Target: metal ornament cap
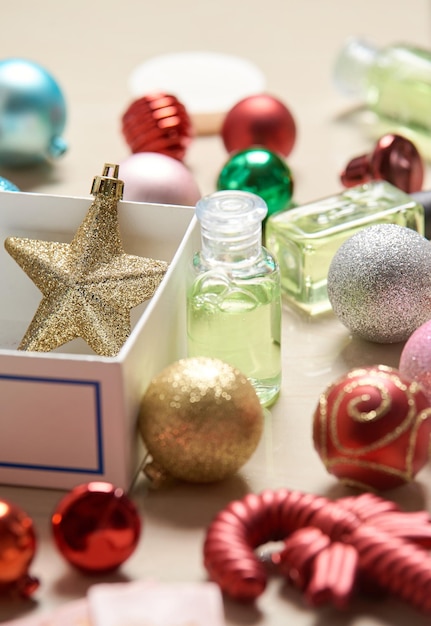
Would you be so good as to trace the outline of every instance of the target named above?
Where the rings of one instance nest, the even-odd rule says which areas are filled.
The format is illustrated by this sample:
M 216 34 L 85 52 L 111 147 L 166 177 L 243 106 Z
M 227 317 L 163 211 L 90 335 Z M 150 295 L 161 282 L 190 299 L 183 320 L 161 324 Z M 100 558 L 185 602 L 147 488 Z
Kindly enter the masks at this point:
M 139 541 L 142 525 L 140 517 L 134 504 L 121 489 L 107 482 L 92 482 L 80 485 L 70 491 L 58 504 L 51 518 L 51 524 L 54 540 L 59 551 L 68 562 L 79 570 L 89 573 L 100 573 L 115 570 L 132 555 Z
M 374 180 L 385 180 L 408 194 L 422 190 L 424 178 L 424 167 L 422 158 L 416 147 L 408 138 L 395 134 L 386 134 L 378 140 L 372 153 L 368 155 L 362 155 L 352 159 L 340 175 L 340 180 L 345 187 L 351 187 Z

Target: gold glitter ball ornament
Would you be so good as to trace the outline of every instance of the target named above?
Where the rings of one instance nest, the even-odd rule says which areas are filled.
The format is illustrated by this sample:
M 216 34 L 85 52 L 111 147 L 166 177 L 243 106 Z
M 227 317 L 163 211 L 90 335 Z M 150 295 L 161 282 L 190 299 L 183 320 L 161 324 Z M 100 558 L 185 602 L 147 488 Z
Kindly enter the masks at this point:
M 143 470 L 155 483 L 167 476 L 191 482 L 211 482 L 221 480 L 233 474 L 251 457 L 261 438 L 263 427 L 263 410 L 253 386 L 239 370 L 220 360 L 206 357 L 195 357 L 182 359 L 168 366 L 153 378 L 142 400 L 139 418 L 139 428 L 143 441 L 153 460 Z
M 43 298 L 19 346 L 19 350 L 47 352 L 80 337 L 100 356 L 116 356 L 131 332 L 130 310 L 153 296 L 168 267 L 166 262 L 124 253 L 119 231 L 117 205 L 122 196 L 123 184 L 118 178 L 119 165 L 105 164 L 103 175 L 95 177 L 92 188 L 94 199 L 85 218 L 70 244 L 9 237 L 5 240 L 5 248 L 41 291 Z M 113 176 L 108 176 L 112 169 Z

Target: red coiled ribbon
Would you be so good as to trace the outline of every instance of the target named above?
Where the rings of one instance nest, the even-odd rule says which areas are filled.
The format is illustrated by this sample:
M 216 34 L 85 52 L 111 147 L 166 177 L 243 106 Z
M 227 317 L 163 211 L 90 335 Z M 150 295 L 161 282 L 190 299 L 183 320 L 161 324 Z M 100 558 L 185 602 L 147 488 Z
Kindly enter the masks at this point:
M 215 517 L 208 529 L 204 544 L 204 563 L 211 579 L 218 584 L 225 593 L 234 599 L 252 601 L 265 590 L 268 574 L 266 564 L 256 556 L 255 548 L 269 542 L 284 540 L 283 550 L 272 554 L 271 560 L 281 574 L 303 592 L 310 605 L 317 606 L 330 602 L 340 609 L 346 607 L 356 587 L 372 584 L 397 596 L 423 612 L 431 612 L 431 558 L 427 551 L 431 546 L 431 516 L 426 512 L 405 513 L 396 504 L 369 493 L 334 501 L 318 496 L 282 489 L 275 491 L 266 490 L 259 495 L 252 494 L 231 503 Z

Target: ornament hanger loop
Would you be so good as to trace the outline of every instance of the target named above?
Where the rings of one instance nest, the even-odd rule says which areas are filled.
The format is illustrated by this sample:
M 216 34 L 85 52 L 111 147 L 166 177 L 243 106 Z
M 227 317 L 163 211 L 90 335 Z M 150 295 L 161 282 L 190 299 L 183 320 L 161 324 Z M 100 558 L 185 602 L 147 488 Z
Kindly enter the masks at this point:
M 118 178 L 119 174 L 119 165 L 117 164 L 105 163 L 102 176 L 95 176 L 92 183 L 91 192 L 92 195 L 101 195 L 113 197 L 119 200 L 123 198 L 124 182 Z

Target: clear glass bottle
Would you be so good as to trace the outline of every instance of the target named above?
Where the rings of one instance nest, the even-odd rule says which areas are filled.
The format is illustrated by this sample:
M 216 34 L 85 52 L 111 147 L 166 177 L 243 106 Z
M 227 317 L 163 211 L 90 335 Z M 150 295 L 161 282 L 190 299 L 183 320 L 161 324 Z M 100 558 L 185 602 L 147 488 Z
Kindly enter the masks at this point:
M 331 310 L 327 292 L 327 275 L 332 258 L 343 242 L 362 228 L 376 223 L 392 223 L 411 228 L 424 235 L 424 207 L 414 198 L 385 181 L 378 181 L 350 188 L 339 194 L 289 210 L 275 214 L 267 219 L 265 230 L 265 244 L 276 259 L 280 268 L 282 292 L 288 302 L 309 315 L 317 315 Z
M 196 216 L 200 223 L 202 244 L 201 250 L 193 256 L 192 273 L 187 295 L 187 315 L 188 355 L 218 358 L 240 369 L 252 383 L 263 406 L 270 406 L 278 398 L 281 381 L 281 294 L 279 269 L 275 260 L 262 245 L 262 221 L 267 213 L 267 206 L 259 196 L 243 191 L 219 191 L 201 199 L 196 205 Z
M 350 95 L 364 97 L 368 106 L 380 116 L 420 130 L 426 133 L 431 132 L 431 51 L 405 44 L 395 44 L 380 49 L 365 41 L 358 39 L 350 39 L 341 51 L 335 64 L 335 81 L 340 90 Z

